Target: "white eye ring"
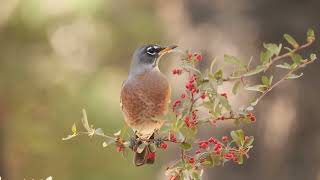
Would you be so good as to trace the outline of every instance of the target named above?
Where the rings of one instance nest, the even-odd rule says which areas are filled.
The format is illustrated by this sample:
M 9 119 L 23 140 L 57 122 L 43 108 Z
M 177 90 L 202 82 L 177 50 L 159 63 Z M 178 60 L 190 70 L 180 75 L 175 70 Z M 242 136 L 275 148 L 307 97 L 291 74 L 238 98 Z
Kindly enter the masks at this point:
M 147 51 L 147 54 L 154 56 L 156 53 L 154 50 L 158 48 L 157 46 L 150 46 L 149 48 L 148 46 L 146 53 Z M 153 49 L 153 51 L 151 51 L 149 50 Z

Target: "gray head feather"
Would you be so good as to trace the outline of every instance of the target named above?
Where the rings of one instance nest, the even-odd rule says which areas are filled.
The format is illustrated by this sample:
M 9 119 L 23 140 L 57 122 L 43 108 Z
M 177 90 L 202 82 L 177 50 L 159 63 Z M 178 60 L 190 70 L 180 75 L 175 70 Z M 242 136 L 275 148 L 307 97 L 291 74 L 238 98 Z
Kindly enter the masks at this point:
M 132 59 L 129 76 L 133 76 L 154 70 L 158 70 L 158 60 L 164 53 L 168 52 L 178 46 L 166 46 L 166 47 L 158 45 L 152 44 L 148 44 L 150 45 L 145 45 L 135 50 Z

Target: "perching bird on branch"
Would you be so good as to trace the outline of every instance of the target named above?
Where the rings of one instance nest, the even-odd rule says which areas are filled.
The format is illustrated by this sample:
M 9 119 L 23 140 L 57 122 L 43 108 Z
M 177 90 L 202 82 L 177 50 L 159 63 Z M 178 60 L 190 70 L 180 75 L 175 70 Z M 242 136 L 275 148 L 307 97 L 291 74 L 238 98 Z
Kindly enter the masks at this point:
M 121 105 L 127 125 L 133 129 L 137 138 L 146 140 L 154 138 L 154 132 L 160 129 L 164 122 L 165 121 L 155 118 L 160 117 L 166 114 L 167 109 L 171 94 L 170 84 L 164 74 L 160 72 L 158 65 L 160 57 L 178 47 L 174 46 L 144 45 L 136 50 L 133 55 L 128 79 L 124 83 L 121 92 Z M 154 157 L 150 159 L 150 146 L 146 146 L 141 152 L 135 152 L 134 161 L 134 165 L 139 166 L 146 164 L 154 164 Z

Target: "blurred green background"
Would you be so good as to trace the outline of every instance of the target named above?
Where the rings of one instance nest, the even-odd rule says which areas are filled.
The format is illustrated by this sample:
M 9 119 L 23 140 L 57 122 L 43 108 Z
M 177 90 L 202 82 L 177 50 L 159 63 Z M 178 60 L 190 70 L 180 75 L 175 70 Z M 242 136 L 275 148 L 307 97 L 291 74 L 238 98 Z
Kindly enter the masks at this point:
M 316 0 L 280 0 L 224 0 L 186 0 L 162 1 L 136 0 L 1 0 L 0 11 L 0 174 L 5 180 L 26 179 L 39 179 L 51 176 L 56 180 L 147 179 L 165 179 L 163 173 L 166 165 L 175 155 L 175 151 L 171 149 L 169 154 L 160 153 L 156 166 L 133 167 L 131 157 L 127 161 L 111 147 L 102 149 L 101 139 L 82 137 L 65 142 L 60 139 L 70 133 L 70 128 L 73 122 L 80 122 L 82 108 L 86 108 L 90 122 L 110 134 L 123 126 L 123 120 L 119 105 L 119 94 L 122 82 L 127 76 L 131 55 L 135 48 L 146 43 L 177 44 L 182 48 L 191 48 L 202 51 L 209 60 L 215 56 L 221 57 L 225 52 L 248 59 L 252 54 L 257 57 L 263 41 L 279 43 L 284 32 L 292 34 L 300 41 L 304 39 L 307 28 L 311 27 L 319 31 L 320 2 Z M 258 123 L 249 131 L 257 137 L 255 148 L 250 159 L 242 166 L 227 165 L 223 168 L 217 168 L 206 171 L 204 179 L 291 179 L 320 179 L 320 145 L 319 80 L 319 62 L 306 70 L 304 77 L 300 80 L 285 84 L 267 97 L 265 102 L 257 109 Z M 161 67 L 168 75 L 171 67 L 177 62 L 165 62 Z M 225 133 L 234 127 L 229 125 L 225 128 L 216 129 L 208 133 Z M 243 95 L 240 99 L 232 98 L 235 104 L 247 99 Z M 171 79 L 172 84 L 178 84 L 175 79 Z M 202 67 L 206 68 L 207 62 L 203 62 Z

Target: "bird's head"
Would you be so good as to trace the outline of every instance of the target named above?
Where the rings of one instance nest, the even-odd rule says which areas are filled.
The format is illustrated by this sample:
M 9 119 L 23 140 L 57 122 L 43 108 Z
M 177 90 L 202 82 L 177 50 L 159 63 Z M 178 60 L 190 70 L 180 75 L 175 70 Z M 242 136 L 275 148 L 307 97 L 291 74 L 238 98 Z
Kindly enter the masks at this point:
M 133 53 L 132 61 L 130 69 L 130 75 L 135 75 L 150 71 L 154 69 L 154 68 L 158 68 L 158 63 L 160 58 L 165 54 L 169 52 L 170 52 L 178 46 L 173 45 L 169 46 L 163 46 L 152 44 L 148 44 L 150 45 L 145 45 L 135 50 L 134 55 Z

